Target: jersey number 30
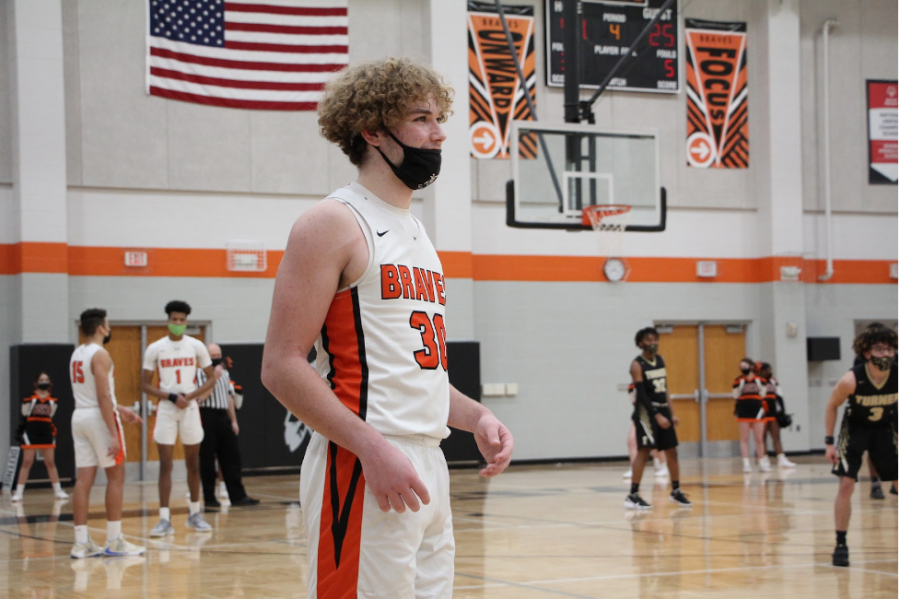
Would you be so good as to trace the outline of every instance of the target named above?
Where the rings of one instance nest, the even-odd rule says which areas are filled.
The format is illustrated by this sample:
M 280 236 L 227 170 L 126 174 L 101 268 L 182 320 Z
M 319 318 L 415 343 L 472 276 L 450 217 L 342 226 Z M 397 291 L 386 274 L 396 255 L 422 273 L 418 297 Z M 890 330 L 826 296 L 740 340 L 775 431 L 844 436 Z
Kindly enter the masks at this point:
M 420 331 L 424 348 L 414 352 L 416 361 L 422 369 L 435 370 L 440 365 L 446 372 L 447 364 L 446 334 L 443 316 L 437 313 L 431 318 L 423 311 L 413 311 L 410 318 L 410 327 Z

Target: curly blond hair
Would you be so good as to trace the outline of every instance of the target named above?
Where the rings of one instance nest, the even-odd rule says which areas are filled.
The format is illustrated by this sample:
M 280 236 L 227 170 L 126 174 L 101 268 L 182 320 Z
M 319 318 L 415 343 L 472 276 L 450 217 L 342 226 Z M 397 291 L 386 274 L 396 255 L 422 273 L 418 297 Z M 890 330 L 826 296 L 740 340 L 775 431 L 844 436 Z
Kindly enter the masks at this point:
M 443 123 L 452 113 L 453 90 L 434 70 L 406 58 L 388 58 L 357 63 L 346 68 L 326 85 L 324 97 L 318 105 L 320 134 L 330 141 L 337 144 L 355 166 L 361 166 L 368 142 L 360 135 L 361 131 L 396 127 L 406 115 L 411 104 L 432 96 L 440 109 L 439 122 Z

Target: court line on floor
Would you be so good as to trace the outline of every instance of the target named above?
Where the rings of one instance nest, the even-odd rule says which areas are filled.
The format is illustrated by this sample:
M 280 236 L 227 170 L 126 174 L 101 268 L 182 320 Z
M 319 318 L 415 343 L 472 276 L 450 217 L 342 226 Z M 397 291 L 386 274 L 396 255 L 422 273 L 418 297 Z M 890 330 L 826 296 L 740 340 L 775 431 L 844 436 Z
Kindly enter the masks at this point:
M 607 580 L 665 577 L 700 574 L 714 574 L 732 572 L 749 571 L 778 568 L 785 569 L 816 567 L 822 567 L 830 569 L 859 571 L 880 574 L 894 578 L 898 578 L 897 574 L 876 570 L 872 570 L 854 567 L 846 568 L 840 568 L 826 562 L 814 563 L 789 564 L 778 566 L 769 565 L 726 568 L 713 568 L 698 570 L 677 571 L 612 575 L 589 577 L 535 580 L 518 583 L 514 582 L 505 582 L 501 580 L 456 572 L 456 575 L 492 582 L 491 587 L 501 585 L 521 587 L 539 590 L 545 590 L 532 585 L 560 584 L 571 582 L 589 582 Z M 455 590 L 464 590 L 485 588 L 489 585 L 454 586 Z M 887 563 L 896 563 L 897 559 L 892 560 L 866 560 L 858 563 L 866 564 Z M 571 595 L 564 592 L 558 592 L 565 595 L 575 597 L 582 597 L 579 595 Z

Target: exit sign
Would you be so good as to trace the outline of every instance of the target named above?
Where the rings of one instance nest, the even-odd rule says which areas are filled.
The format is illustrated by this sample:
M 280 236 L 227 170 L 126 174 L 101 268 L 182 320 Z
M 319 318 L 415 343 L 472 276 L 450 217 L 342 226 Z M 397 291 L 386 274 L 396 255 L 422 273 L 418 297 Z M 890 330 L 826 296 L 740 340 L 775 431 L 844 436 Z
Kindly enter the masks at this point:
M 125 266 L 128 267 L 146 267 L 148 263 L 148 259 L 147 252 L 143 251 L 126 251 L 124 256 Z

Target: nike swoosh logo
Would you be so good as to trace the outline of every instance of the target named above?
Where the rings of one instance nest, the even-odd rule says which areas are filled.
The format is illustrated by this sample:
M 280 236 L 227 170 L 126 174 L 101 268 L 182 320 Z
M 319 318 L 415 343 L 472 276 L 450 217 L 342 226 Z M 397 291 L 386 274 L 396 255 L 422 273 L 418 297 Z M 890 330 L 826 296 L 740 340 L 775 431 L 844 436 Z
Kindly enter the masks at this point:
M 384 236 L 390 230 L 386 230 L 382 232 L 377 232 L 377 235 L 380 237 Z

